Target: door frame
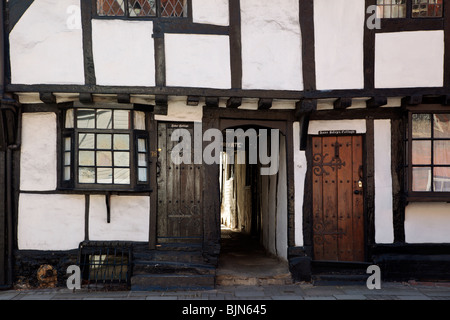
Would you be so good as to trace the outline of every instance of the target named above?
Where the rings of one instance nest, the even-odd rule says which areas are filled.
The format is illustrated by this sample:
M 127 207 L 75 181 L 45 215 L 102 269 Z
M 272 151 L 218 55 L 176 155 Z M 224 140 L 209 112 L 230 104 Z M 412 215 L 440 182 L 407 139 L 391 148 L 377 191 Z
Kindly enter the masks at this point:
M 365 150 L 366 146 L 366 134 L 361 133 L 357 133 L 327 134 L 322 134 L 308 135 L 309 142 L 308 145 L 312 153 L 312 142 L 314 138 L 323 138 L 330 137 L 328 138 L 349 137 L 361 137 L 361 163 L 363 171 L 362 177 L 363 187 L 363 193 L 362 197 L 363 201 L 363 213 L 362 211 L 363 221 L 362 229 L 363 235 L 363 261 L 357 260 L 352 260 L 346 261 L 342 260 L 330 260 L 336 262 L 363 262 L 367 261 L 367 248 L 366 215 L 366 206 L 365 195 L 367 183 L 366 170 L 366 163 L 364 155 L 366 154 Z M 312 251 L 313 259 L 317 261 L 314 252 L 314 247 L 315 243 L 314 238 L 314 232 L 312 228 Z M 314 226 L 314 204 L 315 203 L 311 202 L 312 226 Z M 311 166 L 307 165 L 314 171 L 313 163 L 313 158 L 311 155 Z M 311 176 L 311 185 L 313 185 L 314 173 Z M 314 198 L 314 193 L 312 190 L 311 194 Z M 323 260 L 318 260 L 319 261 L 325 261 Z
M 364 187 L 363 191 L 364 205 L 363 215 L 364 219 L 364 263 L 370 260 L 370 246 L 375 243 L 374 205 L 375 186 L 374 179 L 374 158 L 373 154 L 374 148 L 374 118 L 363 119 L 359 118 L 352 118 L 359 120 L 365 120 L 366 124 L 366 131 L 353 134 L 346 134 L 347 136 L 358 135 L 362 136 L 363 150 L 363 181 Z M 307 256 L 311 257 L 314 262 L 315 259 L 314 255 L 313 226 L 313 194 L 312 190 L 313 182 L 313 162 L 312 141 L 314 136 L 319 136 L 319 134 L 308 134 L 306 152 L 307 169 L 305 179 L 305 188 L 303 210 L 303 223 L 304 249 Z M 319 119 L 322 120 L 339 120 L 339 118 Z M 316 120 L 315 117 L 310 120 Z
M 295 246 L 295 228 L 294 224 L 295 206 L 293 140 L 293 124 L 296 119 L 295 114 L 295 110 L 253 110 L 222 108 L 212 108 L 204 106 L 203 111 L 203 118 L 202 123 L 204 132 L 209 129 L 218 129 L 222 131 L 231 126 L 260 125 L 270 128 L 278 129 L 286 136 L 286 142 L 287 196 L 287 215 L 288 225 L 287 236 L 288 248 Z M 204 224 L 204 240 L 203 245 L 204 257 L 214 262 L 218 259 L 220 252 L 221 227 L 220 222 L 220 197 L 219 174 L 219 164 L 213 164 L 211 165 L 203 165 L 203 185 L 208 187 L 203 196 Z M 205 147 L 211 142 L 203 142 L 203 147 Z

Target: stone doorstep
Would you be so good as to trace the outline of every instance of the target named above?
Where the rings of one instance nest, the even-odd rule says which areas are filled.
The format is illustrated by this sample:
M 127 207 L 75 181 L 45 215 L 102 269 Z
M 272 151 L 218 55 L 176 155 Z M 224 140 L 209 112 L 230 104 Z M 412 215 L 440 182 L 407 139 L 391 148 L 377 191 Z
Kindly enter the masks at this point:
M 286 274 L 282 275 L 263 277 L 249 276 L 227 275 L 216 275 L 216 285 L 225 286 L 233 286 L 237 285 L 242 286 L 254 286 L 277 285 L 289 285 L 293 283 L 293 281 L 290 274 Z

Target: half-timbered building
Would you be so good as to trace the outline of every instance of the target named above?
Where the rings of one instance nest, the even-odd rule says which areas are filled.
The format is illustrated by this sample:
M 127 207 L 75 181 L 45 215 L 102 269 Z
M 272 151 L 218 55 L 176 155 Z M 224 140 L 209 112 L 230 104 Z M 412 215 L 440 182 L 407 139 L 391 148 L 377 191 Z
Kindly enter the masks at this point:
M 83 265 L 83 281 L 125 279 L 132 288 L 185 286 L 214 287 L 216 269 L 221 253 L 221 225 L 257 237 L 268 252 L 288 264 L 293 280 L 310 280 L 319 272 L 360 269 L 377 263 L 384 279 L 449 279 L 450 263 L 450 0 L 1 0 L 0 49 L 1 98 L 0 139 L 0 284 L 7 286 L 22 278 L 33 278 L 40 265 L 51 265 L 63 280 L 68 265 Z M 269 150 L 271 145 L 279 145 L 272 157 L 277 163 L 277 172 L 261 175 L 267 163 L 238 163 L 224 151 L 231 146 L 227 142 L 212 163 L 197 157 L 213 143 L 210 129 L 225 133 L 230 129 L 278 132 L 277 141 L 257 141 L 257 147 Z M 180 152 L 174 132 L 188 132 L 193 139 Z M 175 151 L 188 162 L 174 163 Z M 247 160 L 251 150 L 246 146 Z

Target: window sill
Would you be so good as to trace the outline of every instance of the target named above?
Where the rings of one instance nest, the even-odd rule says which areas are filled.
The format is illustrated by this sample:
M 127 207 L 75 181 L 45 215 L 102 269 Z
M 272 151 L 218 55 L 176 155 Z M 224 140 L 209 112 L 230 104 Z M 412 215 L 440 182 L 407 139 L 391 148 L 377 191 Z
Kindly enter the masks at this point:
M 444 194 L 439 194 L 419 195 L 412 195 L 406 196 L 406 201 L 409 202 L 443 202 L 450 203 L 450 194 L 446 193 Z

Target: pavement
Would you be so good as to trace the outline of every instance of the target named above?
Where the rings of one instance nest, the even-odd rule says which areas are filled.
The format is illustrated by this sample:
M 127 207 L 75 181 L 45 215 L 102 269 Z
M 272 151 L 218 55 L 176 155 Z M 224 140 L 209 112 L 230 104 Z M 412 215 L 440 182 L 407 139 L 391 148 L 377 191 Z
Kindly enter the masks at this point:
M 218 286 L 212 290 L 170 291 L 113 291 L 95 290 L 83 288 L 75 291 L 64 288 L 42 289 L 28 289 L 0 291 L 0 300 L 154 300 L 203 301 L 207 300 L 211 301 L 250 300 L 259 301 L 266 300 L 279 301 L 318 300 L 450 300 L 450 283 L 383 282 L 380 289 L 369 289 L 364 285 L 314 285 L 310 283 L 297 283 L 286 285 L 240 286 Z

